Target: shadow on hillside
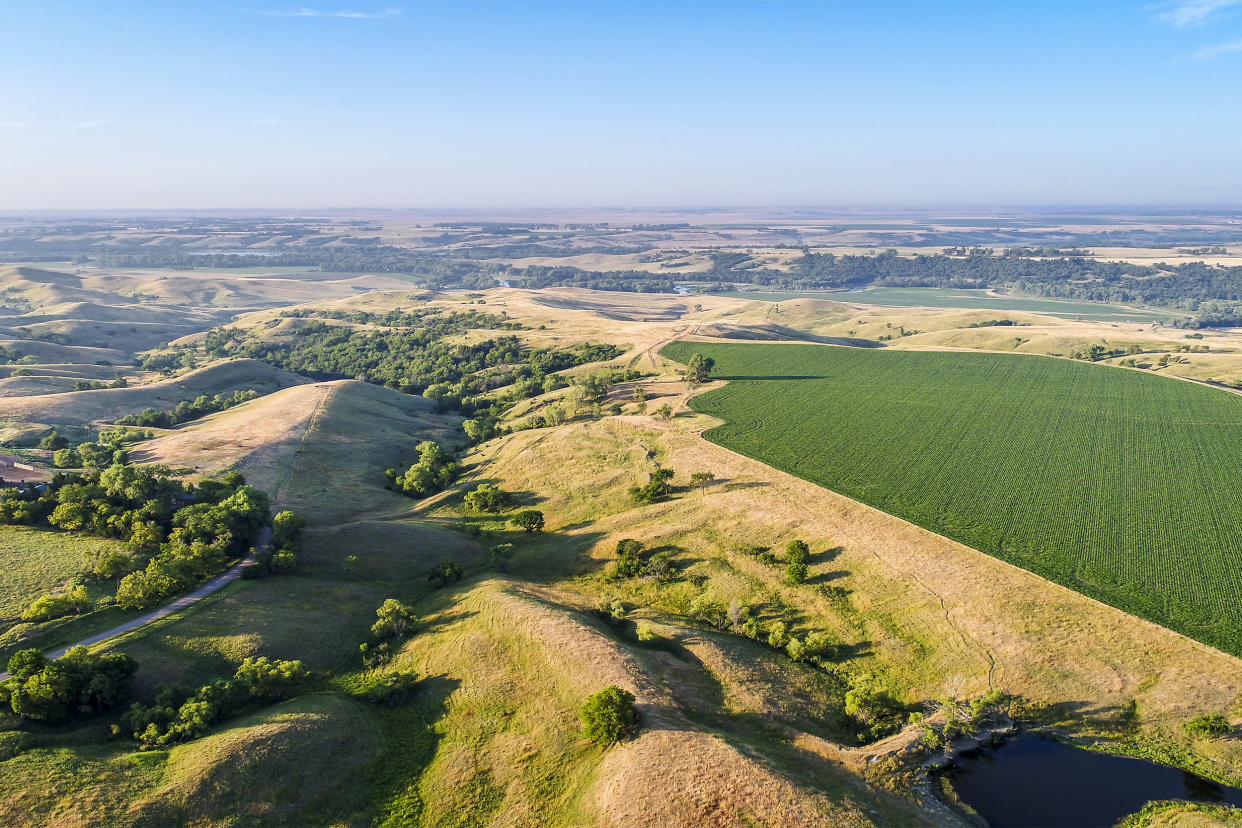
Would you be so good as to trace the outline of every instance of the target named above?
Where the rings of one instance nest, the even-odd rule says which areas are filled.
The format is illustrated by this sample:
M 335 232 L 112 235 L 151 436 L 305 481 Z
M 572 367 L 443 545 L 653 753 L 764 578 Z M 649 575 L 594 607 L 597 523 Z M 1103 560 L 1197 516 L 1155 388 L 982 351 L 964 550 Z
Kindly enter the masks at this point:
M 810 560 L 811 564 L 827 563 L 833 561 L 844 552 L 844 547 L 838 546 L 823 551 L 819 553 L 812 553 Z
M 737 490 L 741 490 L 767 487 L 771 485 L 770 483 L 761 481 L 750 481 L 746 482 L 729 482 L 721 485 L 719 492 L 727 492 Z
M 826 583 L 849 576 L 851 573 L 846 570 L 836 570 L 817 575 L 809 578 L 804 581 L 805 584 L 814 585 Z
M 479 614 L 475 611 L 461 611 L 450 614 L 438 616 L 431 620 L 419 625 L 418 633 L 436 632 L 457 623 L 474 617 Z

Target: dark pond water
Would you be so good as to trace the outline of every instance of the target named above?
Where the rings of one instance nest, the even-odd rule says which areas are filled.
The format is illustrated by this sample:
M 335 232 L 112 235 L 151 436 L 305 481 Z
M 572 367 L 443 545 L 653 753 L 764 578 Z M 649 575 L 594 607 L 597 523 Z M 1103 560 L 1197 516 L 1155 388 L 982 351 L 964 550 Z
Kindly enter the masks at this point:
M 1010 740 L 1003 746 L 958 759 L 951 779 L 960 798 L 996 828 L 1104 828 L 1141 809 L 1149 800 L 1186 799 L 1242 806 L 1242 791 L 1174 768 L 1139 759 L 1087 751 L 1028 733 Z

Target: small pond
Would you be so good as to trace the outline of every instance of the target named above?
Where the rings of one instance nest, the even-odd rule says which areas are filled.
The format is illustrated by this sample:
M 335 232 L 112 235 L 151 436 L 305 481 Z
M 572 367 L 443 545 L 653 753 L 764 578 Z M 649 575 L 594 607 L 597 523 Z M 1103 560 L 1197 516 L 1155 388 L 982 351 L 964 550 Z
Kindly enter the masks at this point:
M 959 796 L 995 828 L 1108 828 L 1154 799 L 1186 799 L 1242 806 L 1242 789 L 1228 787 L 1196 775 L 1145 760 L 1084 750 L 1033 734 L 1026 734 L 1008 740 L 1004 745 L 957 758 L 951 779 Z

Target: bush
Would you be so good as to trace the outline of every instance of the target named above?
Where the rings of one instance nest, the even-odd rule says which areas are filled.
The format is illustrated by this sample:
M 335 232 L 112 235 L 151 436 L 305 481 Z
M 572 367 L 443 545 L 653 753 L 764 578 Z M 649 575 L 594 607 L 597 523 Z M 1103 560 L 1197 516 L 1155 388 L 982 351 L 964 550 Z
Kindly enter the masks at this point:
M 638 639 L 642 642 L 652 642 L 660 639 L 659 635 L 654 629 L 650 623 L 646 621 L 642 621 L 637 626 L 636 632 Z
M 411 671 L 399 671 L 383 677 L 365 691 L 364 698 L 370 703 L 388 706 L 400 706 L 412 700 L 416 693 L 418 682 L 417 675 Z
M 49 434 L 40 440 L 37 448 L 49 450 L 58 450 L 68 447 L 68 439 L 61 435 L 56 430 L 52 430 Z
M 73 612 L 79 613 L 91 607 L 92 602 L 84 586 L 79 585 L 70 588 L 64 593 L 60 595 L 45 595 L 35 600 L 22 615 L 22 621 L 46 621 Z
M 1232 727 L 1226 717 L 1220 714 L 1202 714 L 1194 717 L 1183 725 L 1184 730 L 1190 737 L 1212 739 L 1221 737 L 1232 733 Z
M 446 587 L 460 581 L 464 576 L 463 572 L 457 564 L 451 561 L 443 561 L 432 566 L 429 572 L 428 581 L 437 581 L 437 588 Z
M 634 708 L 635 697 L 630 693 L 614 685 L 606 688 L 588 698 L 581 709 L 580 714 L 583 727 L 583 735 L 589 740 L 607 745 L 619 741 L 623 733 L 635 725 L 637 717 Z

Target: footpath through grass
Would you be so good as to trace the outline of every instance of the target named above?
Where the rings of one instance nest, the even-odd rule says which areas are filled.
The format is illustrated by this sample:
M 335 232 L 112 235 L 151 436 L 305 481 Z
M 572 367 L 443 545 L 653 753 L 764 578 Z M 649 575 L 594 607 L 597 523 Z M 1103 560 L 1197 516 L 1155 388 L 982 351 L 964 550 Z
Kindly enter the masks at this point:
M 728 386 L 694 398 L 693 408 L 727 421 L 704 435 L 709 440 L 1001 558 L 1071 588 L 1236 655 L 1242 655 L 1242 492 L 1236 482 L 1242 463 L 1242 398 L 1225 392 L 1123 369 L 1033 356 L 883 351 L 799 345 L 677 343 L 665 347 L 662 355 L 685 363 L 695 351 L 717 360 L 716 378 L 729 380 Z

